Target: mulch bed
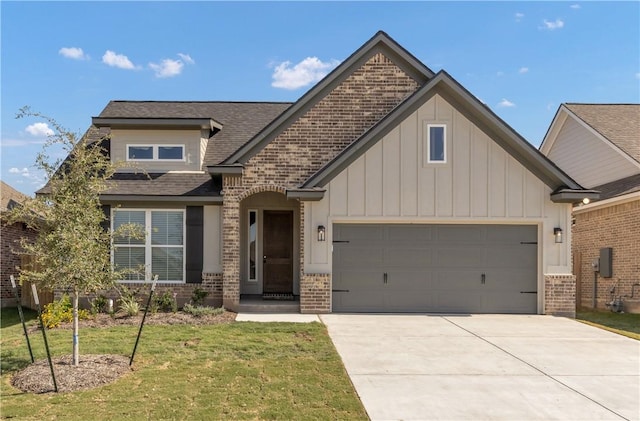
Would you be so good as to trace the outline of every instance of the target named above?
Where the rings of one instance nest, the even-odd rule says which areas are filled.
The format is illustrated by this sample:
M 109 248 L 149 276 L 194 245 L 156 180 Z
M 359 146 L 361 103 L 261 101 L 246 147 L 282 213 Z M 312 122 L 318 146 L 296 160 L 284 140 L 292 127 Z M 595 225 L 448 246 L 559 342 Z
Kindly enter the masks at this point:
M 129 365 L 129 358 L 121 355 L 81 355 L 79 365 L 74 367 L 71 355 L 53 358 L 54 371 L 59 392 L 68 392 L 95 388 L 112 382 L 133 370 Z M 35 362 L 14 375 L 12 379 L 13 386 L 25 392 L 38 393 L 55 392 L 48 361 L 44 359 Z M 226 311 L 221 314 L 196 317 L 186 313 L 162 313 L 148 314 L 145 320 L 145 325 L 174 325 L 178 324 L 201 325 L 232 323 L 235 319 L 236 313 Z M 80 328 L 101 328 L 130 325 L 139 326 L 142 319 L 142 314 L 134 317 L 114 316 L 103 314 L 99 314 L 89 320 L 83 320 L 79 321 Z M 72 329 L 72 323 L 66 323 L 55 329 Z M 30 330 L 37 330 L 38 326 L 31 326 Z

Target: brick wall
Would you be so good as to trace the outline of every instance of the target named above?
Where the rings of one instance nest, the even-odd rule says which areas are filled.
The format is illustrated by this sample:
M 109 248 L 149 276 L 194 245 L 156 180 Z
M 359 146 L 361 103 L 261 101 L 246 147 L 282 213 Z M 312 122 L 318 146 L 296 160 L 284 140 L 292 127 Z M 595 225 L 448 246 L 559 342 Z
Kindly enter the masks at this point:
M 239 210 L 241 201 L 253 194 L 265 191 L 274 191 L 284 194 L 287 188 L 297 187 L 387 114 L 395 107 L 419 88 L 419 84 L 381 53 L 373 55 L 360 69 L 355 71 L 331 92 L 312 107 L 244 165 L 242 177 L 227 175 L 223 176 L 223 248 L 223 298 L 225 307 L 233 309 L 239 304 L 240 288 L 239 270 L 240 258 Z M 303 287 L 312 279 L 317 279 L 317 275 L 307 275 L 303 274 L 304 242 L 304 212 L 301 206 L 300 216 L 301 220 L 300 252 L 301 266 L 301 306 L 306 294 L 312 294 L 316 301 L 320 299 L 325 301 L 312 307 L 326 311 L 330 311 L 330 293 L 317 293 L 316 289 Z
M 220 273 L 203 273 L 203 280 L 201 284 L 193 283 L 159 283 L 156 285 L 155 296 L 161 295 L 168 291 L 176 294 L 176 300 L 179 308 L 190 302 L 195 288 L 203 289 L 209 293 L 205 299 L 205 305 L 220 307 L 222 304 L 222 283 L 223 275 Z M 150 291 L 150 283 L 128 283 L 122 284 L 131 290 L 137 292 L 138 300 L 142 305 L 146 305 L 146 301 Z M 106 297 L 114 300 L 114 307 L 117 309 L 119 294 L 114 288 L 113 290 L 100 293 Z M 85 308 L 90 308 L 90 301 L 96 295 L 89 295 L 91 296 L 81 297 L 81 306 Z M 59 299 L 63 292 L 57 290 L 54 298 Z
M 2 307 L 15 306 L 15 300 L 10 281 L 10 275 L 14 275 L 18 280 L 18 271 L 16 267 L 20 266 L 20 255 L 16 254 L 20 249 L 19 244 L 19 240 L 24 237 L 32 240 L 36 238 L 36 232 L 25 227 L 22 223 L 6 224 L 3 221 L 0 226 L 1 249 L 0 264 L 0 304 Z
M 304 274 L 300 283 L 300 313 L 331 313 L 331 274 Z
M 576 280 L 574 275 L 568 274 L 548 274 L 544 276 L 545 286 L 545 295 L 544 300 L 545 314 L 575 318 L 575 302 Z
M 631 294 L 631 285 L 640 282 L 640 199 L 629 202 L 590 211 L 573 213 L 575 222 L 572 228 L 572 251 L 574 259 L 579 259 L 580 264 L 576 272 L 580 286 L 580 294 L 577 305 L 588 308 L 592 308 L 593 298 L 594 273 L 590 264 L 599 257 L 600 248 L 613 247 L 613 278 L 603 278 L 598 275 L 597 284 L 597 309 L 608 309 L 604 304 L 612 300 L 611 290 L 614 290 L 613 296 L 623 296 Z M 637 286 L 636 291 L 640 290 Z

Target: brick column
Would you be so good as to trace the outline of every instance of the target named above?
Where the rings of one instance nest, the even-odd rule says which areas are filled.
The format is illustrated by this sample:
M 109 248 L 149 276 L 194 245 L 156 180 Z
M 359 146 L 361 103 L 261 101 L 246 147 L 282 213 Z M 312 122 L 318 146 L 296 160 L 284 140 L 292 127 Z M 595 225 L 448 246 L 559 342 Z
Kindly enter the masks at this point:
M 240 278 L 239 274 L 240 262 L 240 201 L 238 197 L 237 190 L 233 188 L 240 185 L 240 177 L 232 177 L 224 176 L 223 181 L 224 200 L 223 205 L 223 269 L 222 298 L 223 306 L 227 309 L 236 312 L 239 306 L 240 294 Z
M 575 318 L 576 301 L 576 277 L 571 274 L 544 274 L 545 285 L 544 304 L 545 310 L 545 314 Z
M 304 274 L 300 283 L 300 313 L 331 313 L 331 274 Z

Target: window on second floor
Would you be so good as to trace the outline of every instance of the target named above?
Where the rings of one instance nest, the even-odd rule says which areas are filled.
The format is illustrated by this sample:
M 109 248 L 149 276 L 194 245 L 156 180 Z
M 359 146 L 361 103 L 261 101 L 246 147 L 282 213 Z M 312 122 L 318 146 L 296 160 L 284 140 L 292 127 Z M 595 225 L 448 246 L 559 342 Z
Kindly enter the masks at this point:
M 131 144 L 127 146 L 127 161 L 185 161 L 185 145 L 135 145 Z
M 428 163 L 446 163 L 446 125 L 442 124 L 428 124 Z

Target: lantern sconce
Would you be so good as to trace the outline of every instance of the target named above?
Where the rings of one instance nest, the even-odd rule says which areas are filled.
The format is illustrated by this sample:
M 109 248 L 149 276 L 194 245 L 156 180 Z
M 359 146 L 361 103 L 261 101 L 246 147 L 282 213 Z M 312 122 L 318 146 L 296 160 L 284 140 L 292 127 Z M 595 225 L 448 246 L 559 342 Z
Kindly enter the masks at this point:
M 325 237 L 326 231 L 325 227 L 323 225 L 319 225 L 317 229 L 317 240 L 320 241 L 325 241 Z
M 561 228 L 557 227 L 553 229 L 555 230 L 554 231 L 555 243 L 562 243 L 563 241 L 563 231 Z

